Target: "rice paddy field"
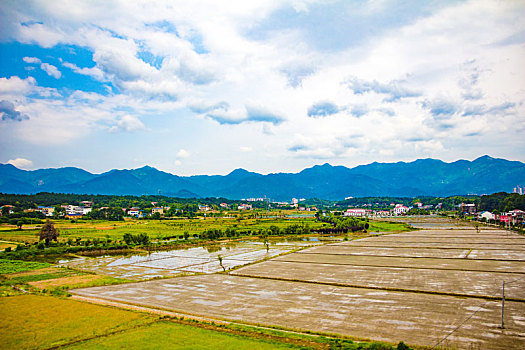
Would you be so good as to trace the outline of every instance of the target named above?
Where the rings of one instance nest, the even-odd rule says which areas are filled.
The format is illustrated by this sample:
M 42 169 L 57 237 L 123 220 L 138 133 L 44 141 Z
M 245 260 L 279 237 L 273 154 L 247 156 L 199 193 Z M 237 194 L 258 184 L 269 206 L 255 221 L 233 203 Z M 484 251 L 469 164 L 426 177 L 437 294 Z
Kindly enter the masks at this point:
M 231 269 L 274 257 L 295 250 L 310 246 L 323 244 L 316 236 L 299 239 L 272 239 L 268 241 L 268 250 L 262 241 L 245 241 L 222 243 L 200 247 L 194 247 L 123 256 L 83 257 L 63 262 L 59 265 L 73 269 L 90 272 L 112 277 L 129 279 L 137 281 L 158 278 L 172 277 L 185 274 L 206 273 L 213 273 Z M 223 261 L 218 261 L 220 255 Z
M 20 295 L 0 298 L 0 326 L 2 338 L 0 349 L 47 349 L 51 348 L 70 349 L 122 349 L 126 348 L 145 349 L 280 349 L 300 348 L 295 345 L 269 340 L 229 334 L 199 327 L 166 321 L 156 315 L 81 302 L 76 300 L 36 295 Z
M 478 233 L 471 225 L 439 218 L 408 218 L 421 230 L 390 235 L 382 235 L 349 241 L 315 246 L 236 269 L 228 273 L 197 275 L 120 285 L 78 289 L 71 292 L 75 295 L 105 302 L 144 306 L 155 309 L 172 311 L 195 317 L 202 317 L 318 333 L 334 333 L 351 337 L 396 343 L 403 341 L 414 346 L 465 349 L 517 349 L 525 346 L 525 236 L 483 226 Z M 505 281 L 504 328 L 501 328 L 502 314 L 501 302 L 503 282 Z

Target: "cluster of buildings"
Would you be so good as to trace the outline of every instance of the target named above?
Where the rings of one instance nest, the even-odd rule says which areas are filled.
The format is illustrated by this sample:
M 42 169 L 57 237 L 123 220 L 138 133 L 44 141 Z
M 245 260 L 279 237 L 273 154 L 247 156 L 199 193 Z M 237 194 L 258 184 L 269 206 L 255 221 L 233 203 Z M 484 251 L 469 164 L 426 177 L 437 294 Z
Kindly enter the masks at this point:
M 69 218 L 79 218 L 87 214 L 92 211 L 93 205 L 93 201 L 81 201 L 79 206 L 71 205 L 62 205 L 57 207 L 53 206 L 39 206 L 35 209 L 25 209 L 24 212 L 40 212 L 47 217 L 51 217 L 55 215 L 56 211 L 58 210 L 62 213 L 64 217 Z M 12 211 L 13 206 L 9 205 L 6 205 L 1 208 L 5 207 L 9 208 L 9 213 L 12 214 L 13 210 Z
M 127 209 L 123 209 L 127 216 L 132 217 L 139 218 L 143 218 L 147 216 L 147 213 L 146 213 L 141 209 L 137 207 L 132 207 Z M 152 207 L 150 215 L 158 214 L 162 216 L 166 212 L 171 208 L 169 207 Z
M 477 213 L 475 204 L 467 203 L 461 203 L 459 206 L 459 211 L 464 214 L 471 215 L 476 215 L 477 220 L 482 220 L 487 222 L 502 223 L 516 225 L 521 224 L 525 224 L 525 211 L 517 209 L 504 213 L 497 214 L 488 211 L 484 211 Z
M 343 214 L 344 216 L 353 217 L 384 217 L 395 216 L 406 215 L 412 207 L 408 207 L 402 204 L 394 204 L 392 210 L 375 210 L 359 208 L 355 208 L 347 209 Z
M 79 206 L 71 205 L 62 205 L 61 207 L 65 209 L 65 217 L 68 218 L 72 219 L 77 218 L 81 218 L 82 216 L 87 214 L 92 211 L 93 207 L 93 202 L 91 201 L 82 201 Z
M 525 211 L 520 210 L 516 209 L 506 213 L 496 214 L 486 211 L 482 212 L 477 215 L 478 220 L 483 220 L 489 222 L 498 222 L 508 224 L 516 225 L 525 223 Z
M 525 188 L 519 185 L 517 185 L 517 186 L 513 188 L 513 193 L 517 193 L 521 195 L 524 195 L 525 193 Z

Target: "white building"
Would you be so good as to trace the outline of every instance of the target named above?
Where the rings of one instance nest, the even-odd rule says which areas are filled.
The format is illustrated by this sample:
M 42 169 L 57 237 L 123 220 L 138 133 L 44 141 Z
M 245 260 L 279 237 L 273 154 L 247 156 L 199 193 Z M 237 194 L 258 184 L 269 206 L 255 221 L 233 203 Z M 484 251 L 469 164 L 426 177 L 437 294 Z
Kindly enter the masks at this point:
M 396 204 L 394 208 L 392 211 L 393 215 L 397 216 L 401 215 L 405 215 L 409 210 L 410 209 L 402 204 Z
M 375 211 L 374 214 L 376 217 L 389 217 L 390 215 L 390 211 L 386 210 L 379 210 L 381 211 Z
M 238 210 L 250 210 L 252 209 L 252 205 L 250 204 L 241 204 L 239 205 L 238 206 Z
M 365 217 L 367 214 L 367 210 L 359 208 L 354 208 L 356 209 L 347 209 L 347 211 L 343 214 L 344 216 L 355 217 Z
M 487 221 L 491 220 L 495 220 L 496 219 L 496 215 L 488 211 L 485 211 L 479 214 L 479 219 L 485 218 Z
M 67 216 L 68 215 L 85 215 L 92 211 L 92 208 L 90 207 L 85 207 L 70 205 L 69 205 L 65 208 Z
M 134 207 L 132 208 L 131 208 L 127 211 L 127 215 L 133 217 L 142 218 L 143 216 L 143 211 L 141 209 Z
M 44 215 L 49 217 L 54 215 L 55 208 L 53 207 L 51 207 L 39 206 L 38 209 L 40 212 L 44 214 Z

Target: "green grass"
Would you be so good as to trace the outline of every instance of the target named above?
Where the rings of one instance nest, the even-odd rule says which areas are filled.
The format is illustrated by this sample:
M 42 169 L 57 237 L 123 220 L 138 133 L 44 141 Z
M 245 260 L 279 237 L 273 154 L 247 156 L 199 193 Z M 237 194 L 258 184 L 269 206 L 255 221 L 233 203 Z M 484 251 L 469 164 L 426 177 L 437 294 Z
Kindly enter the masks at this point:
M 24 283 L 40 281 L 60 278 L 74 275 L 78 275 L 71 270 L 67 270 L 63 269 L 66 271 L 60 271 L 49 273 L 38 274 L 32 275 L 20 276 L 12 277 L 8 279 L 9 283 L 16 284 L 20 284 Z
M 21 272 L 26 271 L 39 269 L 46 268 L 50 266 L 50 264 L 38 262 L 32 262 L 16 260 L 12 260 L 0 259 L 0 274 L 5 274 Z
M 229 334 L 182 324 L 179 324 L 166 321 L 163 321 L 143 327 L 130 330 L 126 332 L 98 338 L 87 341 L 68 347 L 70 349 L 125 349 L 129 348 L 140 349 L 207 349 L 211 350 L 218 349 L 283 349 L 298 348 L 300 347 L 274 341 L 253 338 L 237 335 Z
M 40 349 L 56 347 L 72 349 L 192 349 L 283 349 L 297 348 L 308 349 L 347 349 L 392 350 L 396 348 L 389 344 L 372 342 L 359 342 L 338 338 L 315 337 L 303 334 L 288 333 L 277 330 L 263 329 L 240 325 L 218 325 L 188 320 L 172 322 L 155 315 L 87 303 L 69 299 L 43 295 L 24 294 L 10 297 L 0 297 L 0 328 L 2 332 L 1 348 L 10 349 Z
M 46 296 L 25 294 L 16 296 L 0 298 L 0 326 L 3 334 L 0 348 L 11 349 L 40 349 L 54 347 L 62 347 L 76 349 L 105 349 L 109 348 L 158 349 L 282 349 L 297 348 L 299 347 L 274 340 L 227 333 L 211 329 L 161 320 L 158 316 L 86 303 L 69 299 Z
M 257 231 L 261 229 L 267 229 L 273 225 L 283 228 L 292 224 L 307 224 L 312 228 L 324 226 L 312 218 L 248 218 L 240 220 L 233 218 L 184 219 L 171 220 L 129 220 L 121 222 L 93 220 L 79 220 L 74 223 L 66 220 L 55 220 L 55 226 L 59 232 L 59 241 L 64 242 L 71 238 L 91 239 L 95 238 L 104 240 L 108 238 L 114 241 L 122 239 L 125 233 L 135 234 L 146 233 L 152 240 L 182 235 L 187 232 L 191 235 L 199 234 L 208 229 L 223 229 L 229 228 L 241 231 Z M 32 243 L 37 241 L 38 227 L 30 229 L 17 230 L 12 228 L 8 229 L 4 225 L 0 225 L 0 239 L 17 242 L 27 242 Z
M 118 331 L 127 330 L 156 321 L 156 317 L 144 314 L 95 305 L 72 300 L 48 296 L 26 295 L 0 298 L 0 329 L 2 329 L 2 348 L 9 349 L 38 349 L 61 345 L 95 336 L 101 336 Z
M 368 231 L 371 232 L 397 232 L 395 233 L 410 231 L 414 230 L 415 229 L 408 224 L 401 222 L 378 221 L 371 221 L 369 222 L 370 226 Z
M 224 231 L 228 228 L 246 232 L 251 231 L 254 235 L 260 230 L 265 230 L 274 225 L 281 228 L 294 224 L 308 225 L 311 229 L 323 227 L 328 225 L 311 218 L 248 218 L 240 220 L 227 218 L 185 219 L 171 220 L 131 220 L 120 222 L 95 220 L 91 221 L 80 220 L 74 223 L 64 220 L 56 220 L 55 225 L 59 232 L 59 241 L 64 242 L 69 238 L 93 239 L 105 240 L 109 238 L 113 241 L 122 240 L 124 234 L 129 233 L 135 235 L 145 232 L 152 240 L 163 239 L 168 237 L 181 236 L 187 231 L 191 237 L 195 234 L 199 234 L 208 229 L 220 229 Z M 0 239 L 21 242 L 36 242 L 39 228 L 20 230 L 0 230 Z M 389 232 L 399 232 L 411 230 L 409 225 L 402 223 L 370 220 L 370 231 Z

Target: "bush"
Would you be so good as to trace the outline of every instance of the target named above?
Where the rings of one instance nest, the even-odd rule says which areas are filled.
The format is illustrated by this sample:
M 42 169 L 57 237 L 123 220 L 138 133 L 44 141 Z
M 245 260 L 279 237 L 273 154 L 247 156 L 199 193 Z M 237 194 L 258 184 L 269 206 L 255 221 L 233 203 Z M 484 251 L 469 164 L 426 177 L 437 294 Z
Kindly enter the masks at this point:
M 410 348 L 401 341 L 397 346 L 397 350 L 410 350 Z

